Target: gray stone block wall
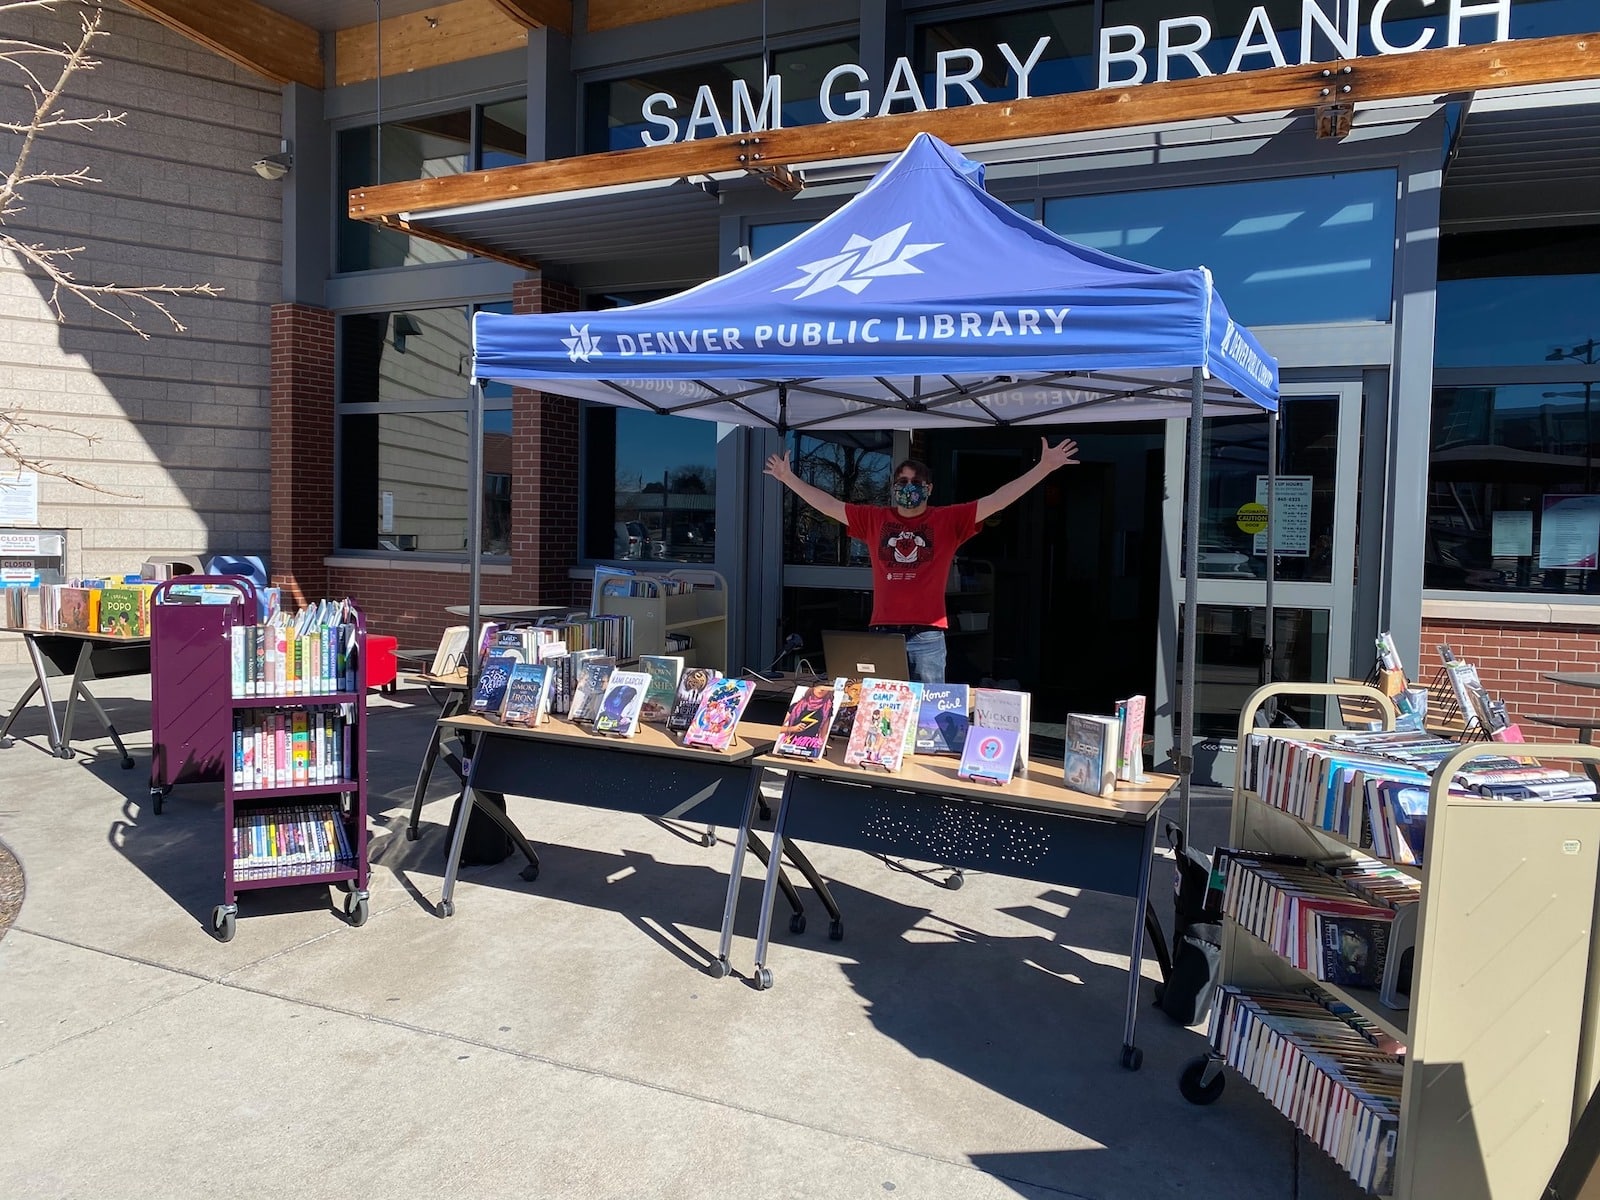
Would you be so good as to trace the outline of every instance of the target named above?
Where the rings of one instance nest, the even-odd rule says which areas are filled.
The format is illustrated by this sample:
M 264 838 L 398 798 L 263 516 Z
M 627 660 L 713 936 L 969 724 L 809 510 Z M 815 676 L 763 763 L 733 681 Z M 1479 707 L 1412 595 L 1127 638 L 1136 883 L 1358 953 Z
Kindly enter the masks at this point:
M 269 543 L 269 308 L 281 294 L 281 189 L 253 174 L 252 161 L 279 148 L 281 100 L 279 88 L 120 5 L 108 3 L 96 71 L 78 75 L 64 106 L 69 113 L 126 112 L 124 125 L 58 131 L 40 140 L 31 164 L 35 170 L 87 170 L 100 181 L 81 188 L 35 187 L 24 193 L 25 209 L 7 219 L 5 229 L 22 240 L 54 247 L 83 246 L 71 268 L 77 279 L 100 284 L 210 283 L 224 290 L 219 298 L 177 297 L 168 304 L 187 332 L 176 333 L 159 313 L 139 310 L 136 319 L 147 340 L 68 298 L 62 323 L 48 307 L 49 284 L 14 258 L 0 253 L 0 403 L 49 428 L 18 438 L 26 452 L 59 464 L 101 491 L 42 477 L 40 526 L 68 529 L 68 571 L 74 575 L 108 575 L 138 568 L 147 555 L 230 551 L 266 554 Z M 76 40 L 79 9 L 66 3 L 52 13 L 25 9 L 11 14 L 7 34 L 56 45 Z M 18 76 L 0 64 L 0 114 L 20 119 L 33 108 Z M 20 639 L 0 637 L 0 664 L 23 662 Z M 10 169 L 16 141 L 0 139 L 0 166 Z

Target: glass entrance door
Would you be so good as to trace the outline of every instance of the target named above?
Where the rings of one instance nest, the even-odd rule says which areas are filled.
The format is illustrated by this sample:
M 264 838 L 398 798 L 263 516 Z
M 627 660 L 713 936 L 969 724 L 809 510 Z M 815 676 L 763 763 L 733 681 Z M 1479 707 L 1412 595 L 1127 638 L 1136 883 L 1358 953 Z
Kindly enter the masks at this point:
M 1203 427 L 1199 560 L 1195 706 L 1195 783 L 1232 784 L 1232 740 L 1245 699 L 1267 677 L 1266 509 L 1273 502 L 1275 569 L 1271 675 L 1276 680 L 1324 680 L 1349 671 L 1354 604 L 1361 403 L 1360 384 L 1284 385 L 1278 424 L 1278 483 L 1275 502 L 1267 495 L 1269 419 L 1266 415 L 1208 418 Z M 1187 423 L 1168 422 L 1166 453 L 1168 488 L 1164 503 L 1164 561 L 1155 705 L 1157 762 L 1176 744 L 1177 704 L 1181 695 L 1184 582 L 1179 531 L 1184 531 Z M 1308 703 L 1286 706 L 1287 715 L 1302 725 L 1322 723 L 1322 710 Z

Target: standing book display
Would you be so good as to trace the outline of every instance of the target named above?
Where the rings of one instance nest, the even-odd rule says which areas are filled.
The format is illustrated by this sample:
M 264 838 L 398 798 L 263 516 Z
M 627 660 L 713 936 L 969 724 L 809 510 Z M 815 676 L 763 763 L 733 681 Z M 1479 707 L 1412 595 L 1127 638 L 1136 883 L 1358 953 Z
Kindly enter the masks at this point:
M 1376 689 L 1355 684 L 1280 684 L 1257 689 L 1242 710 L 1229 842 L 1238 853 L 1229 870 L 1219 1001 L 1212 1018 L 1212 1053 L 1186 1066 L 1179 1087 L 1193 1103 L 1210 1103 L 1224 1091 L 1223 1064 L 1233 1067 L 1367 1190 L 1399 1199 L 1507 1200 L 1540 1194 L 1600 1076 L 1593 1048 L 1591 964 L 1600 959 L 1593 914 L 1600 867 L 1600 803 L 1571 799 L 1496 800 L 1481 792 L 1484 760 L 1506 749 L 1490 742 L 1451 746 L 1427 773 L 1426 838 L 1404 852 L 1383 828 L 1389 817 L 1378 783 L 1389 768 L 1352 760 L 1327 733 L 1257 728 L 1255 715 L 1276 695 L 1360 696 L 1376 704 L 1388 729 L 1395 709 Z M 1596 762 L 1600 748 L 1565 744 L 1516 747 L 1535 756 Z M 1402 745 L 1403 734 L 1361 734 L 1366 744 Z
M 229 662 L 233 746 L 224 783 L 224 898 L 213 910 L 212 931 L 222 942 L 233 939 L 240 891 L 303 884 L 335 884 L 347 892 L 344 909 L 351 926 L 362 926 L 368 918 L 368 899 L 365 688 L 360 685 L 366 645 L 364 618 L 350 603 L 321 602 L 289 620 L 233 627 L 216 652 Z

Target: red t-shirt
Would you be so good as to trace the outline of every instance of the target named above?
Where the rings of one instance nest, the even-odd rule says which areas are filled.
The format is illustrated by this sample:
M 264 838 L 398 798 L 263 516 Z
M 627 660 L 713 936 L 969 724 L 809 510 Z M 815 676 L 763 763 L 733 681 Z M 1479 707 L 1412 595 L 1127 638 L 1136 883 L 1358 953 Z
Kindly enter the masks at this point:
M 975 500 L 960 504 L 928 508 L 916 518 L 902 518 L 892 507 L 846 504 L 847 533 L 868 545 L 875 588 L 871 624 L 948 626 L 945 598 L 948 575 L 958 546 L 978 532 Z

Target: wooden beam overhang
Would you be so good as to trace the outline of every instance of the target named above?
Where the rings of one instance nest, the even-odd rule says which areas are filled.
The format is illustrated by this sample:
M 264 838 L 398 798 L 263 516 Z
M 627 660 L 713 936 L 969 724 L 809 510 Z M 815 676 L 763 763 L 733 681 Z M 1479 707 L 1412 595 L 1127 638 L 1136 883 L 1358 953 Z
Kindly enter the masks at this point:
M 539 270 L 541 264 L 537 261 L 501 252 L 433 229 L 415 228 L 406 220 L 396 215 L 387 215 L 374 219 L 373 223 L 385 228 L 420 238 L 473 255 L 528 270 Z
M 125 0 L 129 7 L 244 68 L 280 84 L 295 82 L 321 91 L 324 87 L 324 68 L 318 31 L 251 0 Z
M 548 27 L 561 33 L 570 35 L 573 26 L 572 11 L 572 0 L 492 0 L 490 1 L 508 17 L 530 28 Z
M 899 153 L 917 132 L 927 131 L 958 147 L 1170 123 L 1469 92 L 1491 88 L 1600 79 L 1600 33 L 1596 33 L 1370 57 L 1044 97 L 704 139 L 511 166 L 453 176 L 356 188 L 349 193 L 349 217 L 377 221 L 402 214 L 415 218 L 434 211 L 584 189 Z

